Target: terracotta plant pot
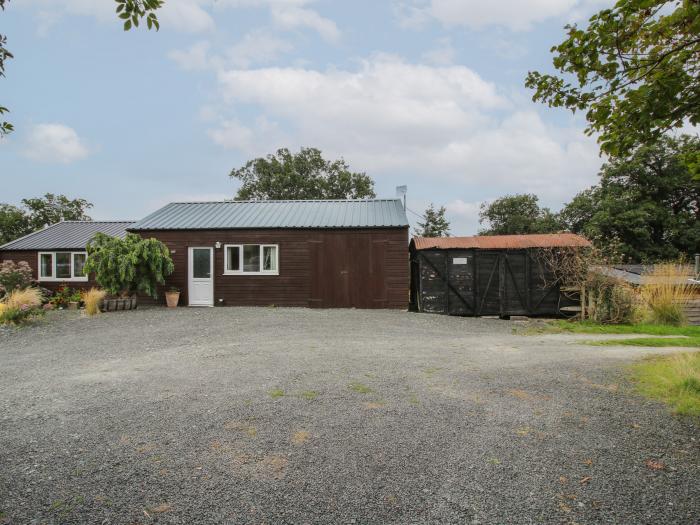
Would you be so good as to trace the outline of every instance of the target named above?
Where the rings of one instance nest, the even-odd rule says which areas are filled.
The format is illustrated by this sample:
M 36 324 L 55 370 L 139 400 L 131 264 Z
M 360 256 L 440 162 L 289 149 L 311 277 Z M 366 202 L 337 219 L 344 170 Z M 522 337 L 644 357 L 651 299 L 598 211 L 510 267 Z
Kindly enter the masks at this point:
M 79 306 L 79 302 L 74 301 L 70 301 L 68 304 L 68 309 L 71 310 L 77 310 Z
M 180 293 L 179 291 L 169 291 L 165 293 L 167 306 L 169 308 L 176 308 L 178 305 Z

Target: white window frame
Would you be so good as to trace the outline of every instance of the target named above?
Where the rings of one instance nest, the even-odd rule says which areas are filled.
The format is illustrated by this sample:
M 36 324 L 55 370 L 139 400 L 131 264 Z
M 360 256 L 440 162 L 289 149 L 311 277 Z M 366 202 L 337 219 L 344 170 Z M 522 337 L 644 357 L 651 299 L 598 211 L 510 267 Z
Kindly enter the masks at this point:
M 224 271 L 223 275 L 242 275 L 246 276 L 273 275 L 279 275 L 279 245 L 275 244 L 241 243 L 243 244 L 226 244 L 223 246 L 224 250 Z M 261 270 L 256 272 L 244 271 L 243 258 L 244 246 L 259 246 L 259 268 L 262 268 L 264 248 L 270 247 L 275 248 L 275 262 L 274 266 L 276 270 Z M 239 271 L 228 270 L 228 248 L 239 248 Z
M 88 281 L 88 275 L 75 277 L 74 275 L 75 265 L 75 255 L 85 255 L 87 260 L 87 251 L 82 251 L 56 250 L 58 251 L 38 251 L 37 262 L 38 260 L 37 271 L 38 282 L 84 282 Z M 71 277 L 61 278 L 57 278 L 56 265 L 57 260 L 56 253 L 70 253 L 71 264 L 70 265 Z M 42 255 L 50 255 L 51 259 L 52 277 L 43 277 L 41 274 L 41 261 Z

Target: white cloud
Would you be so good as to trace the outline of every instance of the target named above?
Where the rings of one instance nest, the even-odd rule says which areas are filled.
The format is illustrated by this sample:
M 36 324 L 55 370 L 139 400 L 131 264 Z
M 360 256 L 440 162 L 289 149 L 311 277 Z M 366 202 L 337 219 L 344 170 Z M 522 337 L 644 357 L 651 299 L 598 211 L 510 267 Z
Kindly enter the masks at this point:
M 29 132 L 26 145 L 23 153 L 27 157 L 37 161 L 55 163 L 70 163 L 84 158 L 88 155 L 89 151 L 74 129 L 61 124 L 49 123 L 35 125 Z
M 193 33 L 199 33 L 213 29 L 215 25 L 213 18 L 203 7 L 208 5 L 210 2 L 203 0 L 167 0 L 157 14 L 162 27 L 174 29 L 178 31 Z
M 250 155 L 272 151 L 280 144 L 293 148 L 312 145 L 321 148 L 329 157 L 343 156 L 354 166 L 375 176 L 384 174 L 435 180 L 436 185 L 451 186 L 453 198 L 460 197 L 466 202 L 506 193 L 529 191 L 540 194 L 546 204 L 568 198 L 576 191 L 594 182 L 600 162 L 594 140 L 584 136 L 579 128 L 562 128 L 545 124 L 528 101 L 521 107 L 516 97 L 506 97 L 472 70 L 463 66 L 431 66 L 412 64 L 393 56 L 381 55 L 361 62 L 355 70 L 288 68 L 235 69 L 218 72 L 223 107 L 252 110 L 265 117 L 266 127 L 240 120 L 224 123 L 209 134 L 219 145 Z M 271 137 L 267 131 L 275 123 L 288 134 Z
M 283 54 L 292 51 L 293 47 L 290 42 L 276 36 L 270 31 L 262 29 L 257 29 L 246 34 L 242 40 L 227 50 L 226 55 L 230 62 L 236 67 L 246 68 L 253 64 L 264 64 L 273 61 Z
M 442 38 L 437 43 L 436 47 L 423 53 L 422 58 L 429 63 L 437 65 L 449 65 L 455 62 L 456 51 L 448 38 Z
M 401 24 L 406 27 L 422 26 L 432 18 L 449 27 L 460 26 L 472 29 L 483 29 L 487 27 L 500 26 L 516 31 L 530 30 L 534 24 L 556 17 L 565 16 L 572 21 L 580 20 L 595 10 L 611 5 L 610 0 L 501 0 L 486 2 L 479 0 L 419 0 L 412 3 L 399 3 L 395 10 Z
M 304 28 L 309 28 L 315 30 L 323 38 L 331 42 L 337 41 L 340 36 L 340 32 L 336 24 L 331 20 L 320 15 L 315 10 L 293 6 L 273 6 L 271 10 L 273 21 L 279 26 L 287 29 Z
M 179 67 L 187 71 L 192 71 L 209 69 L 214 64 L 209 55 L 210 44 L 206 40 L 192 44 L 187 50 L 174 50 L 168 53 L 168 57 L 178 64 Z
M 479 214 L 481 202 L 466 202 L 460 198 L 449 202 L 445 205 L 446 209 L 446 214 L 451 226 L 451 233 L 454 235 L 465 235 L 478 233 L 479 225 Z

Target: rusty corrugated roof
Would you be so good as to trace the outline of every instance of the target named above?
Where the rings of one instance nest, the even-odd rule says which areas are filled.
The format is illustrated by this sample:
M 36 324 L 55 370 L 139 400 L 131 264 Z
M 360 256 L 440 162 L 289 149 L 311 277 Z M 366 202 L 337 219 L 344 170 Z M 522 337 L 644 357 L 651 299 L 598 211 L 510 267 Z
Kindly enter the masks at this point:
M 569 233 L 553 234 L 508 235 L 486 236 L 454 237 L 414 237 L 412 242 L 417 250 L 436 249 L 514 249 L 537 248 L 568 247 L 586 247 L 592 245 L 588 240 L 578 235 Z

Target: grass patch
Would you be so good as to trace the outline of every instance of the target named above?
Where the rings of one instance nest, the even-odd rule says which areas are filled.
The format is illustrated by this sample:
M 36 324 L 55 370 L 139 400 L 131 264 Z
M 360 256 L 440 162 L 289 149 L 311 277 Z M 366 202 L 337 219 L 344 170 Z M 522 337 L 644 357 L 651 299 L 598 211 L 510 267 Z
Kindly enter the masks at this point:
M 648 324 L 620 325 L 608 325 L 597 323 L 590 321 L 581 321 L 577 322 L 562 320 L 558 320 L 549 323 L 544 327 L 533 330 L 537 333 L 571 333 L 594 334 L 631 334 L 654 335 L 660 336 L 665 335 L 671 335 L 693 337 L 700 337 L 700 326 L 675 326 Z
M 372 389 L 369 387 L 361 383 L 350 383 L 349 388 L 353 391 L 357 393 L 363 394 L 367 394 L 372 393 Z
M 277 399 L 283 397 L 284 397 L 285 393 L 284 390 L 280 389 L 274 389 L 270 391 L 269 390 L 269 394 L 272 399 Z
M 654 347 L 677 347 L 700 348 L 700 337 L 638 337 L 640 338 L 626 339 L 603 340 L 597 341 L 587 341 L 584 343 L 594 346 L 631 346 Z
M 309 390 L 308 391 L 304 391 L 300 393 L 300 397 L 307 400 L 314 400 L 318 397 L 319 393 L 317 391 Z
M 700 352 L 658 357 L 652 357 L 632 366 L 632 378 L 638 391 L 647 397 L 665 402 L 671 406 L 674 413 L 683 415 L 700 416 Z

